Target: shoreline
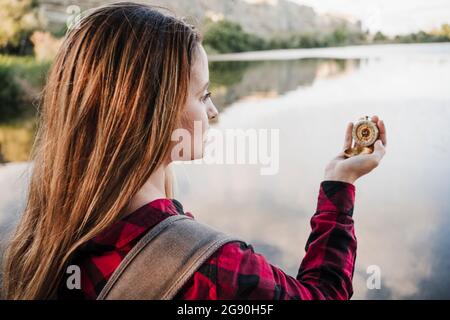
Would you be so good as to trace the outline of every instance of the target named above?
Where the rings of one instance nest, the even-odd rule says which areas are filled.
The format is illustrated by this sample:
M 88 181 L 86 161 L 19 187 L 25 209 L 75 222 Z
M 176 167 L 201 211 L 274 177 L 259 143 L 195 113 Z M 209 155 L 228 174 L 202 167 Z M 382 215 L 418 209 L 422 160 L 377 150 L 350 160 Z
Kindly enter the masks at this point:
M 437 47 L 441 48 L 446 47 L 441 53 L 449 58 L 450 54 L 450 42 L 436 42 L 432 43 L 404 43 L 357 45 L 337 47 L 317 48 L 283 49 L 255 51 L 242 52 L 238 53 L 217 54 L 208 56 L 210 62 L 235 61 L 253 61 L 276 60 L 292 60 L 314 58 L 337 59 L 366 58 L 376 58 L 386 56 L 404 56 L 404 48 L 409 47 L 424 48 Z M 412 52 L 407 55 L 423 55 L 431 52 Z M 437 54 L 434 50 L 431 54 Z

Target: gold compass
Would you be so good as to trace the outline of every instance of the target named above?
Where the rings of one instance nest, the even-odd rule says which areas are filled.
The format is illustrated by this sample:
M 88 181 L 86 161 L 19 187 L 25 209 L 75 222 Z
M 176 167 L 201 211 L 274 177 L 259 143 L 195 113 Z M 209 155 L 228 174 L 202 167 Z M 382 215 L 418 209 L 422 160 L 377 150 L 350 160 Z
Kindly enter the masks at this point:
M 344 151 L 345 157 L 350 157 L 362 154 L 369 154 L 373 152 L 374 148 L 374 144 L 377 140 L 379 136 L 379 130 L 376 124 L 370 120 L 371 119 L 367 116 L 361 118 L 355 123 L 353 127 L 352 136 L 354 143 L 353 147 L 351 147 Z

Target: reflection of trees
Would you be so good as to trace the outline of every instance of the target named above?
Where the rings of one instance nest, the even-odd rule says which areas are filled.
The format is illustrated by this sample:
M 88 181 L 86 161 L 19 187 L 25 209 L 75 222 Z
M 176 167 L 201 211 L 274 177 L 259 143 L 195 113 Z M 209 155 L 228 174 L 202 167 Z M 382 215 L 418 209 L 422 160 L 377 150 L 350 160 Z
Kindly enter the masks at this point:
M 210 64 L 211 82 L 211 88 L 214 94 L 214 102 L 219 110 L 243 98 L 254 96 L 262 97 L 267 96 L 280 95 L 296 89 L 301 86 L 311 86 L 317 77 L 320 70 L 333 70 L 324 76 L 328 76 L 346 71 L 351 67 L 358 66 L 359 61 L 348 60 L 316 59 L 301 59 L 299 60 L 271 61 L 241 62 L 214 62 Z
M 214 89 L 214 86 L 230 86 L 241 81 L 244 73 L 249 67 L 253 65 L 258 64 L 258 62 L 238 61 L 231 61 L 229 62 L 211 62 L 209 67 L 211 74 L 211 85 Z
M 0 164 L 5 163 L 6 161 L 4 156 L 2 152 L 2 146 L 0 142 Z
M 35 136 L 36 126 L 36 122 L 34 118 L 7 125 L 5 124 L 0 125 L 0 163 L 11 162 L 19 162 L 28 160 Z
M 358 66 L 360 60 L 304 59 L 299 60 L 279 61 L 235 62 L 212 62 L 210 67 L 211 71 L 211 88 L 214 94 L 214 101 L 220 110 L 239 100 L 250 97 L 262 98 L 272 96 L 280 95 L 296 89 L 300 86 L 311 86 L 317 78 L 328 77 L 349 71 Z M 22 119 L 6 123 L 0 123 L 0 163 L 7 162 L 28 161 L 34 137 L 36 120 L 33 116 L 23 115 Z

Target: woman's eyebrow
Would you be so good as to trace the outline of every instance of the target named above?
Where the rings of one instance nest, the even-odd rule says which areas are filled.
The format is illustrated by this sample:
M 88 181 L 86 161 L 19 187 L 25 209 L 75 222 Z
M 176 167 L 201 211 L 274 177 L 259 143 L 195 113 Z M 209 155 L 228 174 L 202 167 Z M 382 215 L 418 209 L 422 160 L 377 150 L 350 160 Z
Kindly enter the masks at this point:
M 209 87 L 210 82 L 208 81 L 202 88 L 200 92 L 198 93 L 200 94 Z

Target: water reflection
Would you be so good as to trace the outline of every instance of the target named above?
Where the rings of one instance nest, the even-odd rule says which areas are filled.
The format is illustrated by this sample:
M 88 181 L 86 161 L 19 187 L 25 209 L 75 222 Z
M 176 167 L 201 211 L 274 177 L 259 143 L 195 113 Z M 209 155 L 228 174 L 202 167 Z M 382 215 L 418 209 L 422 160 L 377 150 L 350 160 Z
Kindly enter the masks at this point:
M 450 122 L 450 46 L 443 43 L 440 47 L 423 45 L 416 51 L 417 47 L 406 46 L 391 56 L 357 58 L 357 52 L 350 52 L 351 59 L 312 59 L 281 61 L 241 62 L 216 62 L 211 64 L 211 78 L 214 101 L 222 113 L 214 127 L 221 130 L 229 128 L 280 128 L 280 170 L 276 176 L 261 176 L 258 165 L 221 165 L 177 164 L 178 198 L 199 220 L 243 237 L 274 264 L 295 277 L 304 252 L 304 246 L 310 230 L 309 221 L 315 210 L 318 190 L 325 165 L 341 148 L 345 124 L 363 115 L 379 114 L 385 121 L 389 130 L 388 152 L 382 164 L 376 171 L 357 182 L 354 216 L 358 241 L 358 256 L 354 279 L 355 299 L 405 298 L 450 298 L 450 280 L 446 273 L 450 266 L 450 202 L 449 198 Z M 21 175 L 27 164 L 7 164 L 0 167 L 0 187 L 4 190 L 0 195 L 0 235 L 4 236 L 20 210 L 27 175 Z M 380 266 L 382 278 L 382 290 L 367 290 L 367 266 Z M 12 146 L 21 134 L 12 133 L 1 141 Z M 3 152 L 5 161 L 17 161 L 13 151 Z M 26 147 L 28 142 L 18 143 Z
M 19 120 L 12 123 L 0 124 L 0 163 L 15 162 L 22 162 L 28 160 L 33 143 L 36 130 L 36 122 L 34 118 L 28 118 Z
M 349 72 L 358 67 L 360 60 L 356 59 L 347 60 L 339 59 L 302 59 L 304 60 L 282 61 L 254 61 L 214 62 L 210 63 L 210 74 L 211 86 L 214 96 L 214 102 L 220 111 L 234 103 L 243 99 L 248 100 L 258 100 L 266 98 L 273 98 L 294 90 L 300 87 L 311 86 L 318 79 L 328 77 L 332 77 L 340 74 Z

